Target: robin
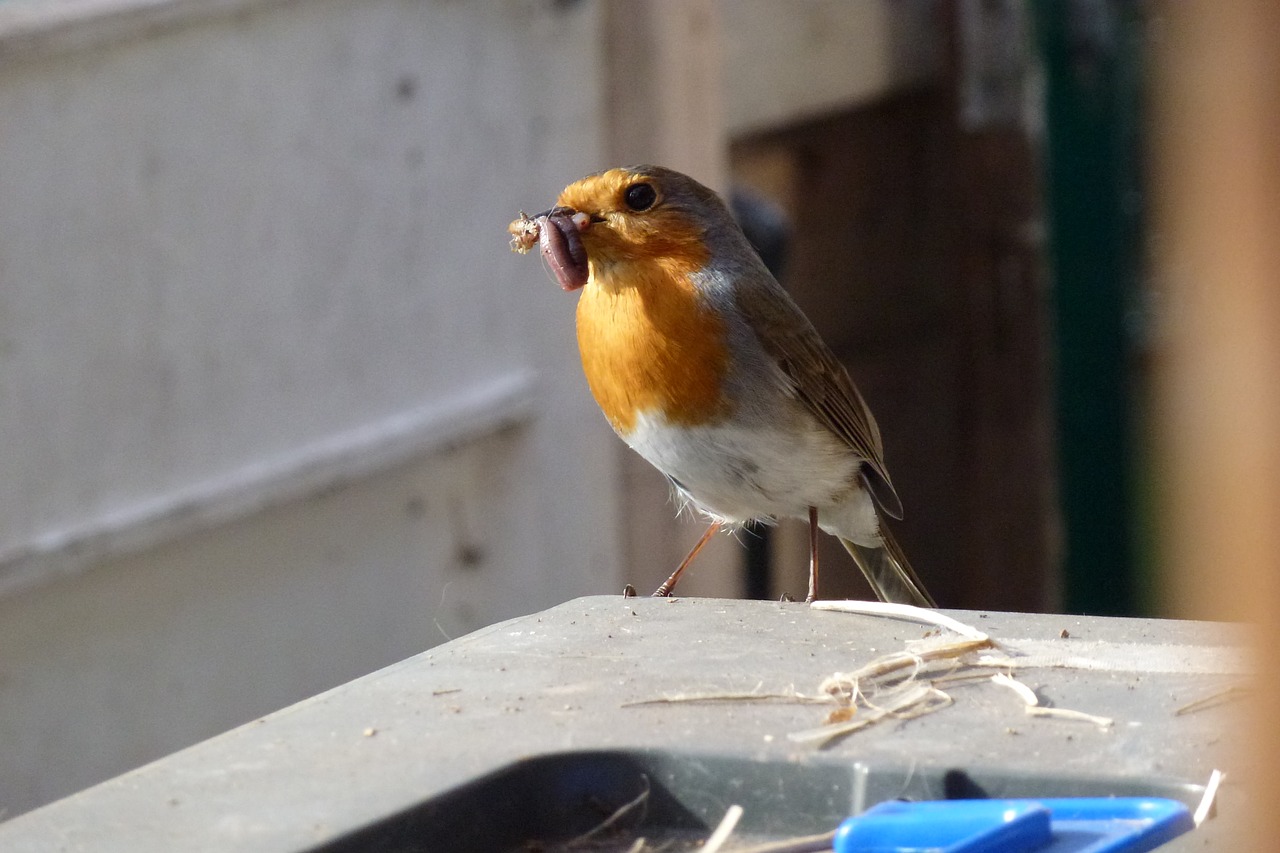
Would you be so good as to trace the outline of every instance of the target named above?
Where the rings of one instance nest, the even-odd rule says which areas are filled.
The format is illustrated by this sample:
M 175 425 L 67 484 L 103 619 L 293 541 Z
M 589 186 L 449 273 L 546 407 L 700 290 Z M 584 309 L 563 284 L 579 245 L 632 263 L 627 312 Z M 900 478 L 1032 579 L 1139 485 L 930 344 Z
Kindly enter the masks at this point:
M 584 372 L 594 398 L 619 437 L 667 477 L 680 497 L 708 518 L 710 527 L 654 596 L 669 595 L 684 570 L 716 531 L 758 521 L 798 518 L 809 522 L 810 566 L 807 601 L 818 592 L 817 530 L 835 535 L 857 563 L 881 600 L 935 606 L 881 518 L 902 518 L 901 504 L 885 465 L 880 432 L 869 408 L 844 369 L 791 298 L 768 271 L 719 196 L 685 174 L 647 165 L 605 170 L 568 185 L 549 211 L 511 223 L 512 249 L 526 253 L 536 243 L 563 290 L 581 292 L 576 313 L 577 335 Z

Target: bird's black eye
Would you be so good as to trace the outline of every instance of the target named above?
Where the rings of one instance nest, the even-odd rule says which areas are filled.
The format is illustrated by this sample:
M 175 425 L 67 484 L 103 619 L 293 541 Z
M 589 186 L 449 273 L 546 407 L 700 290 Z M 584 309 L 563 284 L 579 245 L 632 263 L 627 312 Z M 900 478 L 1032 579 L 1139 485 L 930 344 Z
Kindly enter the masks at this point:
M 631 185 L 625 190 L 624 201 L 631 210 L 641 212 L 649 209 L 655 202 L 658 194 L 650 183 L 640 182 Z

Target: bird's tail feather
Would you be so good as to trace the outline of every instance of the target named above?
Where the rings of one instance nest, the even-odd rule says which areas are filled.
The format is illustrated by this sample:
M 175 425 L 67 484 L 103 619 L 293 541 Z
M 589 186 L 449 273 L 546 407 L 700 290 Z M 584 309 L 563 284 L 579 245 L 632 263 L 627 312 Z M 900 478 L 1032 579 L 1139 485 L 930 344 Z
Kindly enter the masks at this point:
M 851 555 L 867 579 L 874 592 L 881 601 L 902 603 L 931 608 L 937 606 L 907 560 L 900 547 L 885 525 L 881 522 L 880 531 L 884 543 L 882 547 L 866 547 L 840 537 L 840 542 Z

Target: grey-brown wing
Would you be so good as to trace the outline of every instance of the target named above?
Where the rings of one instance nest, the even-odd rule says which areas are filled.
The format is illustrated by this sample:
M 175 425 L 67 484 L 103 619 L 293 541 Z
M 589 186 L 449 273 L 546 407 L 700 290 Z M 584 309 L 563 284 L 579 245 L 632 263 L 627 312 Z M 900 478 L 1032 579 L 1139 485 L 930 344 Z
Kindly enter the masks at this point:
M 844 368 L 820 337 L 809 321 L 781 287 L 772 282 L 741 286 L 737 292 L 738 304 L 757 331 L 762 344 L 791 382 L 799 399 L 834 433 L 867 463 L 862 471 L 869 489 L 887 515 L 901 519 L 903 508 L 885 468 L 880 430 L 869 408 Z

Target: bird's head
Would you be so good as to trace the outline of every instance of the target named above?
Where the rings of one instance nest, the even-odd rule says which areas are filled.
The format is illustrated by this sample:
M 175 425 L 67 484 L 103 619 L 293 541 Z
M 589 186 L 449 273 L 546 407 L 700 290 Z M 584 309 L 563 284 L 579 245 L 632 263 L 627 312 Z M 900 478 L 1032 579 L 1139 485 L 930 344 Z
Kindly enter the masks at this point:
M 544 252 L 564 289 L 575 289 L 588 281 L 589 272 L 599 280 L 628 279 L 649 264 L 687 272 L 705 267 L 722 235 L 739 232 L 728 209 L 714 192 L 684 174 L 661 167 L 644 165 L 609 169 L 581 179 L 567 186 L 558 198 L 557 206 L 545 213 L 551 246 L 544 242 Z

